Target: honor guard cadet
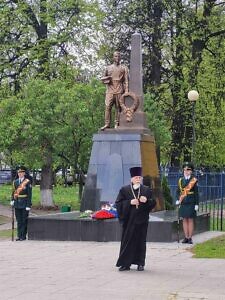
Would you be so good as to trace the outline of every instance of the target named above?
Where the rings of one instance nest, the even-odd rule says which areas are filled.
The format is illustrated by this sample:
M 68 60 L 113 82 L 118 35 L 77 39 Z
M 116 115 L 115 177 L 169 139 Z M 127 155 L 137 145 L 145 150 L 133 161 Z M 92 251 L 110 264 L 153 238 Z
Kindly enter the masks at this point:
M 149 213 L 155 206 L 156 202 L 152 198 L 152 192 L 150 188 L 141 184 L 142 180 L 142 171 L 141 167 L 134 167 L 130 169 L 131 180 L 131 184 L 123 187 L 120 190 L 116 200 L 116 205 L 119 219 L 122 224 L 122 236 L 119 257 L 116 266 L 119 267 L 119 271 L 129 271 L 132 264 L 137 265 L 137 271 L 144 271 L 146 252 L 146 239 L 149 220 Z
M 176 201 L 176 205 L 179 205 L 179 215 L 183 220 L 183 229 L 185 237 L 182 243 L 193 244 L 192 237 L 194 230 L 194 219 L 196 216 L 196 212 L 198 211 L 199 199 L 197 182 L 197 178 L 193 175 L 194 167 L 192 163 L 187 162 L 183 164 L 183 177 L 180 178 L 178 182 L 178 186 L 176 195 L 178 200 Z
M 32 205 L 31 201 L 32 195 L 32 190 L 31 181 L 25 176 L 26 172 L 26 168 L 24 167 L 20 167 L 17 172 L 18 176 L 18 178 L 17 179 L 13 181 L 13 188 L 11 205 L 14 206 L 15 210 L 15 214 L 17 223 L 17 241 L 21 241 L 26 240 L 27 230 L 28 216 Z

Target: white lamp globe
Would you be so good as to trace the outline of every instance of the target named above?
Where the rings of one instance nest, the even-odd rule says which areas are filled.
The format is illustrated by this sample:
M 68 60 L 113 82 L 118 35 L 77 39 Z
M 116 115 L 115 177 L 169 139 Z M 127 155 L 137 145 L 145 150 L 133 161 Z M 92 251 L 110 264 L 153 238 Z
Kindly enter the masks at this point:
M 195 90 L 192 90 L 188 92 L 188 99 L 191 101 L 197 101 L 199 97 L 199 93 Z

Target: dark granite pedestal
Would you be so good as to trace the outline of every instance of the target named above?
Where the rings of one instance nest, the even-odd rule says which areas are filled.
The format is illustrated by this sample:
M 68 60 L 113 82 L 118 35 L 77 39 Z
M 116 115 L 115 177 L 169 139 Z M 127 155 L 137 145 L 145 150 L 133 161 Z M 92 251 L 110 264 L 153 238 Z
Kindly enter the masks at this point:
M 153 195 L 157 202 L 156 210 L 162 210 L 164 206 L 160 191 L 160 181 L 156 156 L 154 138 L 149 134 L 131 133 L 121 130 L 108 131 L 110 132 L 95 134 L 93 138 L 93 144 L 86 181 L 81 203 L 81 211 L 90 210 L 94 211 L 99 210 L 104 203 L 114 203 L 121 187 L 124 185 L 130 184 L 130 175 L 129 170 L 131 167 L 140 166 L 142 169 L 144 184 L 153 187 Z
M 79 219 L 80 212 L 69 212 L 67 213 L 59 213 L 50 215 L 34 216 L 30 216 L 28 222 L 28 238 L 31 240 L 46 240 L 69 241 L 96 241 L 101 242 L 116 241 L 120 241 L 121 235 L 121 226 L 118 220 L 119 219 L 96 220 L 89 218 Z M 147 242 L 172 242 L 177 240 L 178 235 L 177 216 L 175 211 L 161 211 L 150 214 L 148 231 L 147 236 Z M 208 213 L 199 213 L 195 221 L 195 233 L 200 233 L 209 230 L 209 222 L 210 218 Z M 183 238 L 182 225 L 182 220 L 180 223 L 180 238 Z

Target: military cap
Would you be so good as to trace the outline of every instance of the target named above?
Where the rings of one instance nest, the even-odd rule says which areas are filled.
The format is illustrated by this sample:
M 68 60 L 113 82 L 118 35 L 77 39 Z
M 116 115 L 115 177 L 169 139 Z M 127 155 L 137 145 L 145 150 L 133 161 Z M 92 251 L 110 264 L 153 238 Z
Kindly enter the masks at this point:
M 193 172 L 194 168 L 194 165 L 190 162 L 184 162 L 183 167 L 182 165 L 183 170 L 184 168 L 188 168 L 192 170 Z
M 17 170 L 18 173 L 22 172 L 26 172 L 26 168 L 24 166 L 20 166 Z

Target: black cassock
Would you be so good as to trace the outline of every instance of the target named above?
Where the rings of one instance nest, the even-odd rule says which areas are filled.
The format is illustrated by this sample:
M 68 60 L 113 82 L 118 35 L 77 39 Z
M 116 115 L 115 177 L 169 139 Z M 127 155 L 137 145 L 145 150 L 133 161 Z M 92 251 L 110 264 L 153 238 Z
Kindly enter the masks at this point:
M 116 205 L 120 222 L 121 222 L 123 227 L 122 232 L 122 236 L 119 257 L 116 266 L 118 267 L 123 266 L 128 267 L 132 264 L 141 265 L 145 266 L 146 246 L 146 241 L 147 231 L 149 219 L 149 214 L 151 210 L 155 207 L 156 202 L 152 198 L 152 193 L 150 188 L 141 184 L 140 191 L 139 193 L 137 188 L 137 190 L 133 190 L 136 198 L 138 198 L 138 194 L 147 198 L 147 203 L 140 203 L 137 209 L 135 205 L 131 205 L 130 202 L 134 197 L 131 186 L 128 185 L 121 188 L 117 197 L 116 201 Z

